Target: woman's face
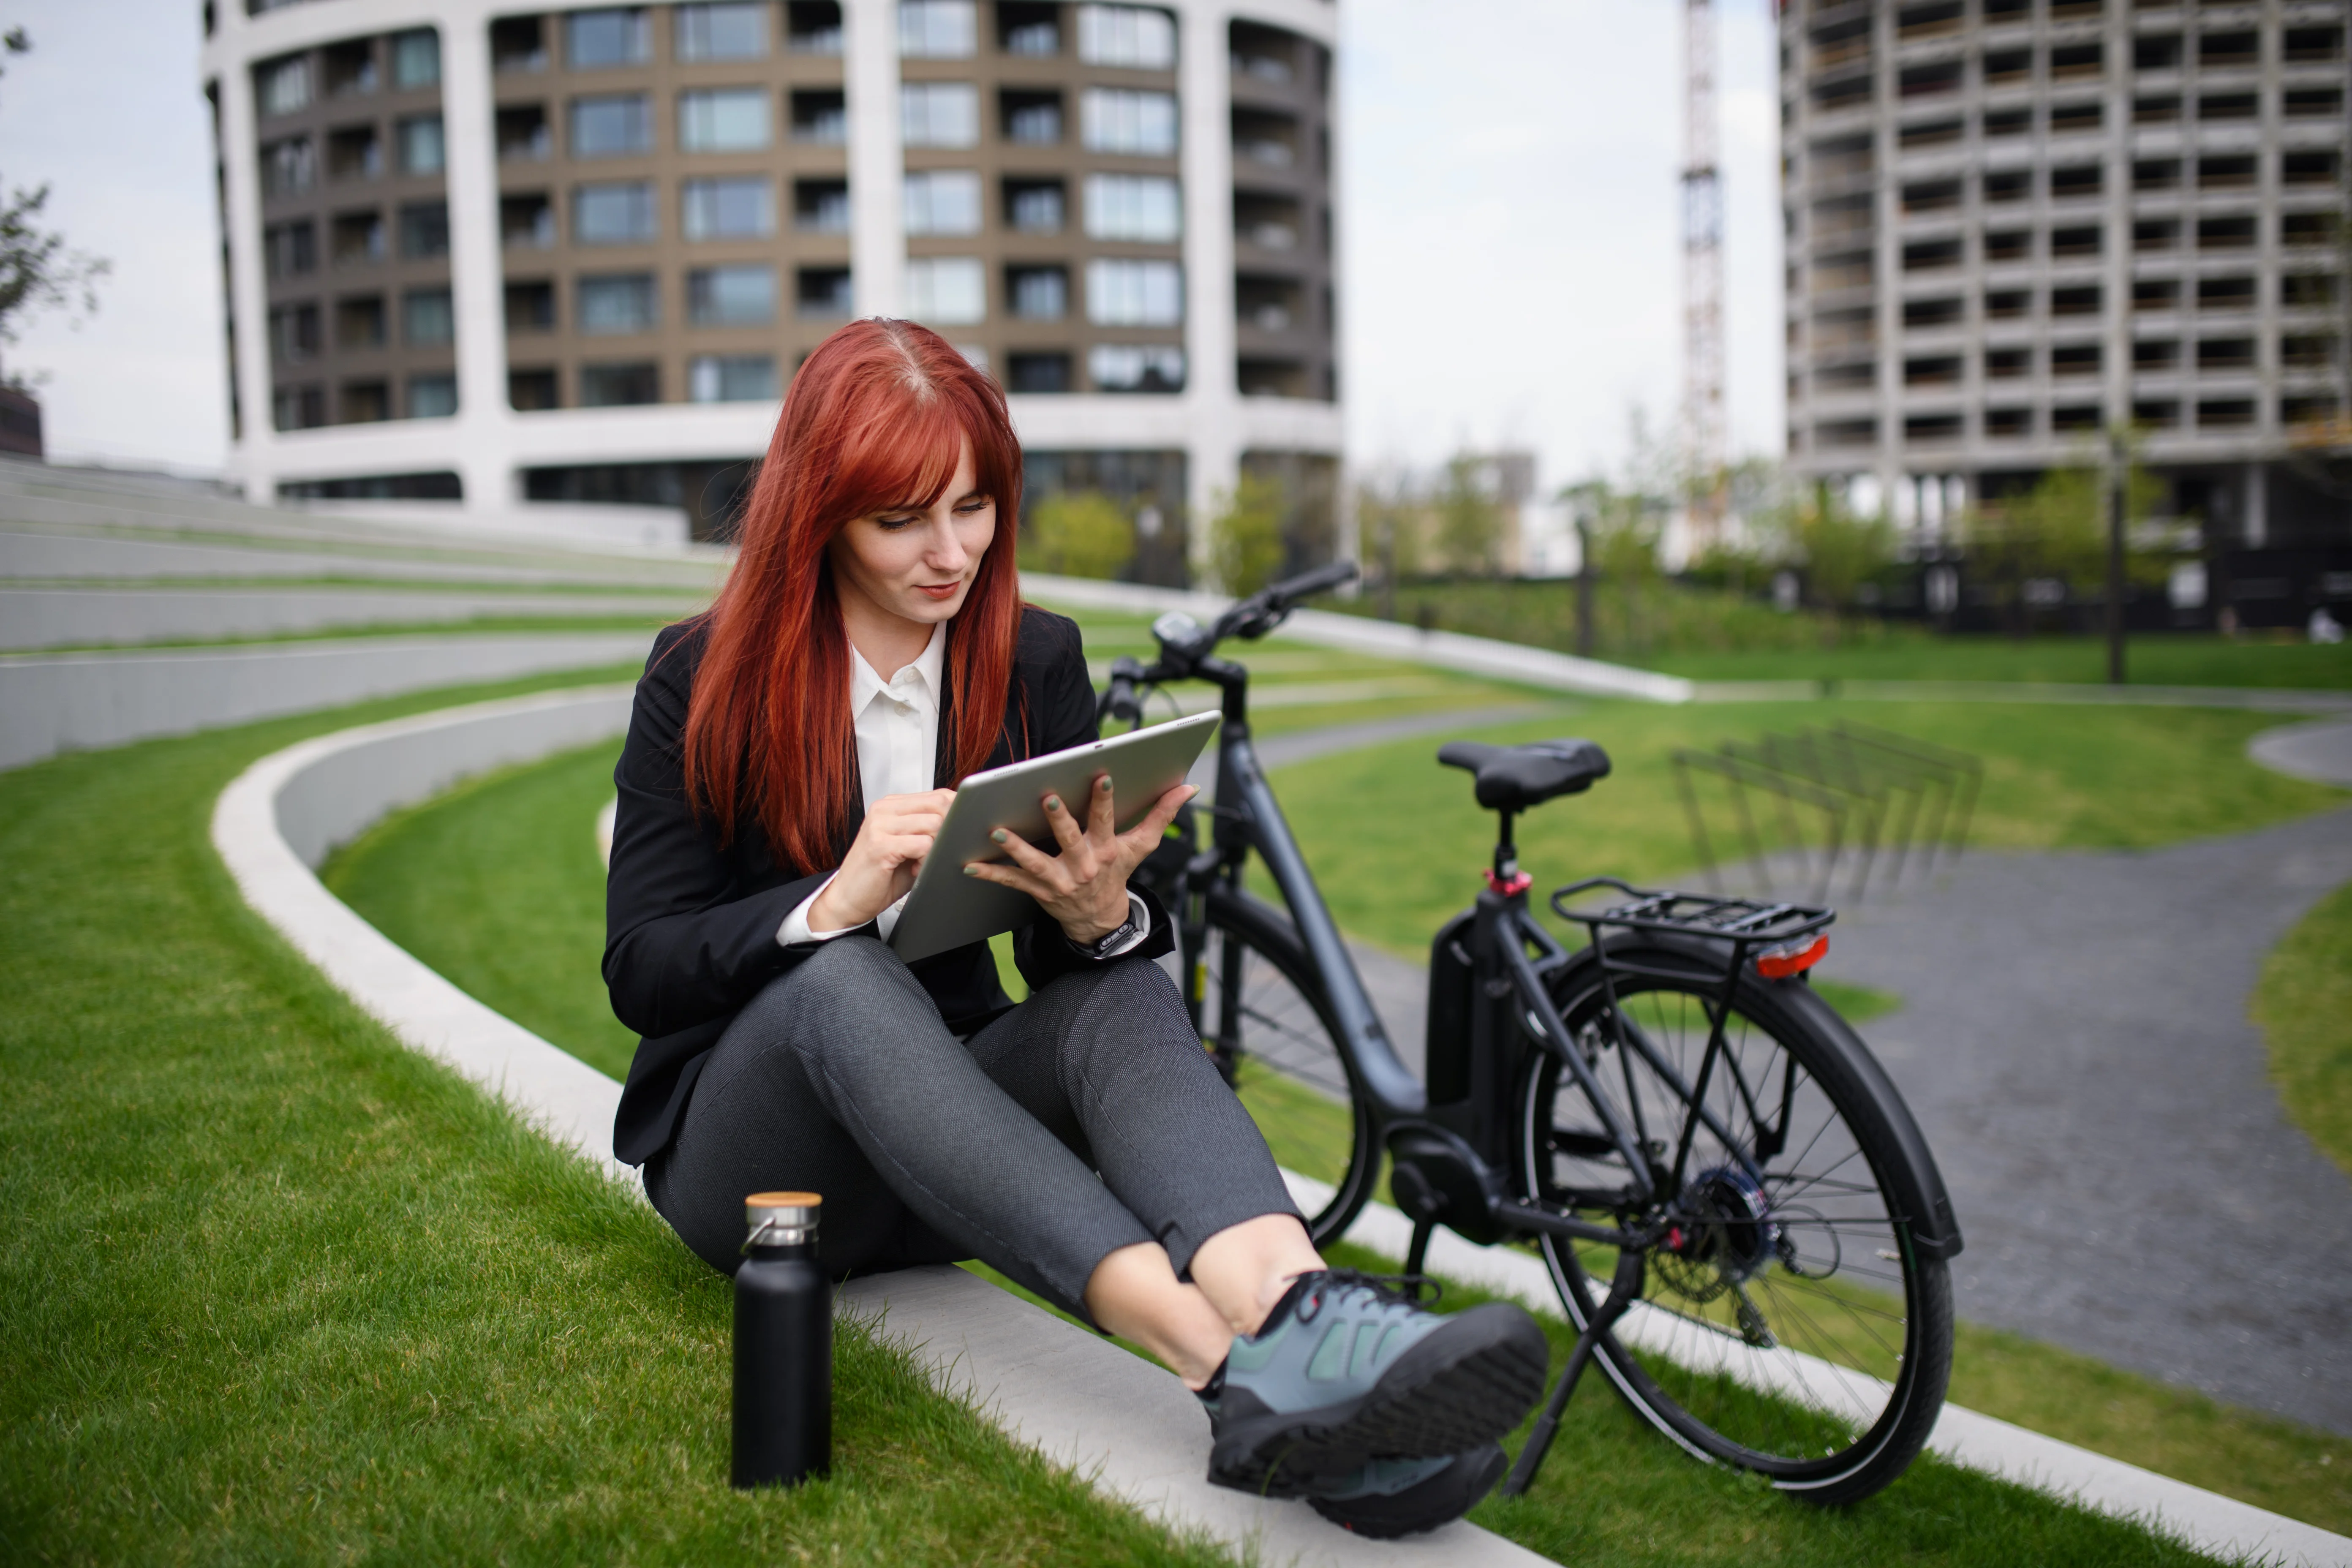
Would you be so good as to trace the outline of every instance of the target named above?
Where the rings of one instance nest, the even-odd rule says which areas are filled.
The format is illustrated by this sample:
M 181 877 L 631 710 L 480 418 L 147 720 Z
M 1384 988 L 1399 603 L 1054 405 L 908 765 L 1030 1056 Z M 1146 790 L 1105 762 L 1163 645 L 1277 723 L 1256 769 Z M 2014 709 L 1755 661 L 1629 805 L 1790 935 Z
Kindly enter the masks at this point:
M 959 612 L 993 537 L 996 521 L 995 499 L 975 490 L 976 472 L 969 440 L 961 448 L 955 473 L 938 500 L 929 508 L 909 504 L 861 516 L 849 522 L 829 545 L 829 557 L 842 592 L 889 615 L 929 625 L 947 621 Z

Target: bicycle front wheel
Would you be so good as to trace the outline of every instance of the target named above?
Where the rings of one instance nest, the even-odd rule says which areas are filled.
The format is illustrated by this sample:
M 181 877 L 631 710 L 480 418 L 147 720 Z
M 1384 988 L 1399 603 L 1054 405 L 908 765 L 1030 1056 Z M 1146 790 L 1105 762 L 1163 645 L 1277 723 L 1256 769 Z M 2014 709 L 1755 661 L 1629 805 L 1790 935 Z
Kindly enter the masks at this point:
M 1643 1291 L 1598 1359 L 1622 1395 L 1663 1433 L 1695 1456 L 1760 1472 L 1777 1487 L 1823 1503 L 1853 1501 L 1884 1488 L 1916 1457 L 1940 1412 L 1949 1372 L 1953 1322 L 1946 1264 L 1918 1255 L 1898 1193 L 1923 1189 L 1906 1176 L 1901 1108 L 1878 1077 L 1857 1067 L 1866 1048 L 1806 984 L 1745 978 L 1733 994 L 1713 1064 L 1706 1062 L 1720 962 L 1661 946 L 1612 951 L 1651 973 L 1617 978 L 1615 1016 L 1593 970 L 1581 964 L 1558 983 L 1555 997 L 1572 1040 L 1635 1133 L 1666 1203 L 1643 1213 L 1628 1206 L 1629 1173 L 1589 1098 L 1557 1056 L 1534 1051 L 1521 1097 L 1519 1175 L 1527 1194 L 1545 1204 L 1617 1225 L 1663 1225 L 1664 1237 L 1643 1258 Z M 1546 1238 L 1541 1247 L 1570 1319 L 1581 1330 L 1604 1299 L 1620 1255 L 1610 1249 Z
M 1186 994 L 1197 1001 L 1202 1037 L 1282 1167 L 1294 1176 L 1292 1190 L 1318 1247 L 1346 1231 L 1370 1198 L 1379 1166 L 1372 1119 L 1339 1047 L 1340 1032 L 1289 920 L 1253 899 L 1213 899 L 1204 944 Z

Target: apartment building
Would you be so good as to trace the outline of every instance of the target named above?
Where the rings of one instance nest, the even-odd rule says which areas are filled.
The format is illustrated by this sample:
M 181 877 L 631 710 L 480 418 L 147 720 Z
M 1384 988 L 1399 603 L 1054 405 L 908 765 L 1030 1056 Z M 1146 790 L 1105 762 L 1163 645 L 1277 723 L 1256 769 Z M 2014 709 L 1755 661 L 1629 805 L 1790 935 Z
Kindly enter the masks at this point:
M 1180 582 L 1202 555 L 1213 498 L 1246 470 L 1280 475 L 1293 493 L 1293 555 L 1319 560 L 1337 548 L 1341 370 L 1337 359 L 1332 0 L 1166 0 L 1150 5 L 1030 0 L 724 0 L 690 4 L 519 7 L 507 0 L 212 0 L 203 60 L 216 129 L 232 385 L 232 470 L 254 496 L 438 505 L 457 514 L 588 517 L 599 502 L 680 508 L 698 534 L 722 528 L 798 363 L 854 315 L 902 315 L 936 328 L 1004 385 L 1028 454 L 1032 495 L 1064 487 L 1107 490 L 1138 519 L 1140 576 Z
M 2347 332 L 2347 0 L 1784 0 L 1780 21 L 1786 232 L 1787 451 L 1796 472 L 1818 479 L 1865 478 L 1902 521 L 1931 531 L 1960 505 L 2016 491 L 2052 465 L 2083 458 L 2108 427 L 2134 426 L 2171 515 L 2203 522 L 2209 550 L 2352 547 L 2352 470 L 2344 466 Z

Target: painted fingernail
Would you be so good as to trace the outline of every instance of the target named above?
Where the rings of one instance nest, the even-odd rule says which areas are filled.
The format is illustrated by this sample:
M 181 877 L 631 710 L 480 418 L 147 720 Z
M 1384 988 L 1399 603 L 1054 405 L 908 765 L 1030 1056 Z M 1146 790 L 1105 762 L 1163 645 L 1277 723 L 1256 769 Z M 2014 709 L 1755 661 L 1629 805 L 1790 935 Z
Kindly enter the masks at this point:
M 1045 803 L 1046 809 L 1050 812 L 1059 812 L 1062 808 L 1062 804 L 1057 796 L 1048 796 Z
M 1112 787 L 1112 783 L 1108 776 L 1105 775 L 1097 781 L 1097 787 L 1098 791 L 1108 794 Z
M 978 877 L 979 869 L 977 864 L 967 864 L 963 868 L 963 873 L 969 877 Z
M 1009 835 L 1005 830 L 998 829 L 992 831 L 990 836 L 992 841 L 1001 845 L 1008 842 Z

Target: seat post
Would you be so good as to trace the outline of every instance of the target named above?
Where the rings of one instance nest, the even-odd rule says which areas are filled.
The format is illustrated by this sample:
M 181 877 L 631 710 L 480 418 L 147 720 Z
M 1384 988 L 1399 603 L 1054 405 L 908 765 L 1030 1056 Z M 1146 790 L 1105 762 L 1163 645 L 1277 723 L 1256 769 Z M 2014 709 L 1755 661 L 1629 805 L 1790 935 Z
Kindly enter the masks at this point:
M 1502 810 L 1497 813 L 1499 819 L 1498 838 L 1494 855 L 1493 876 L 1496 885 L 1507 885 L 1517 874 L 1516 847 L 1513 839 L 1514 812 Z

